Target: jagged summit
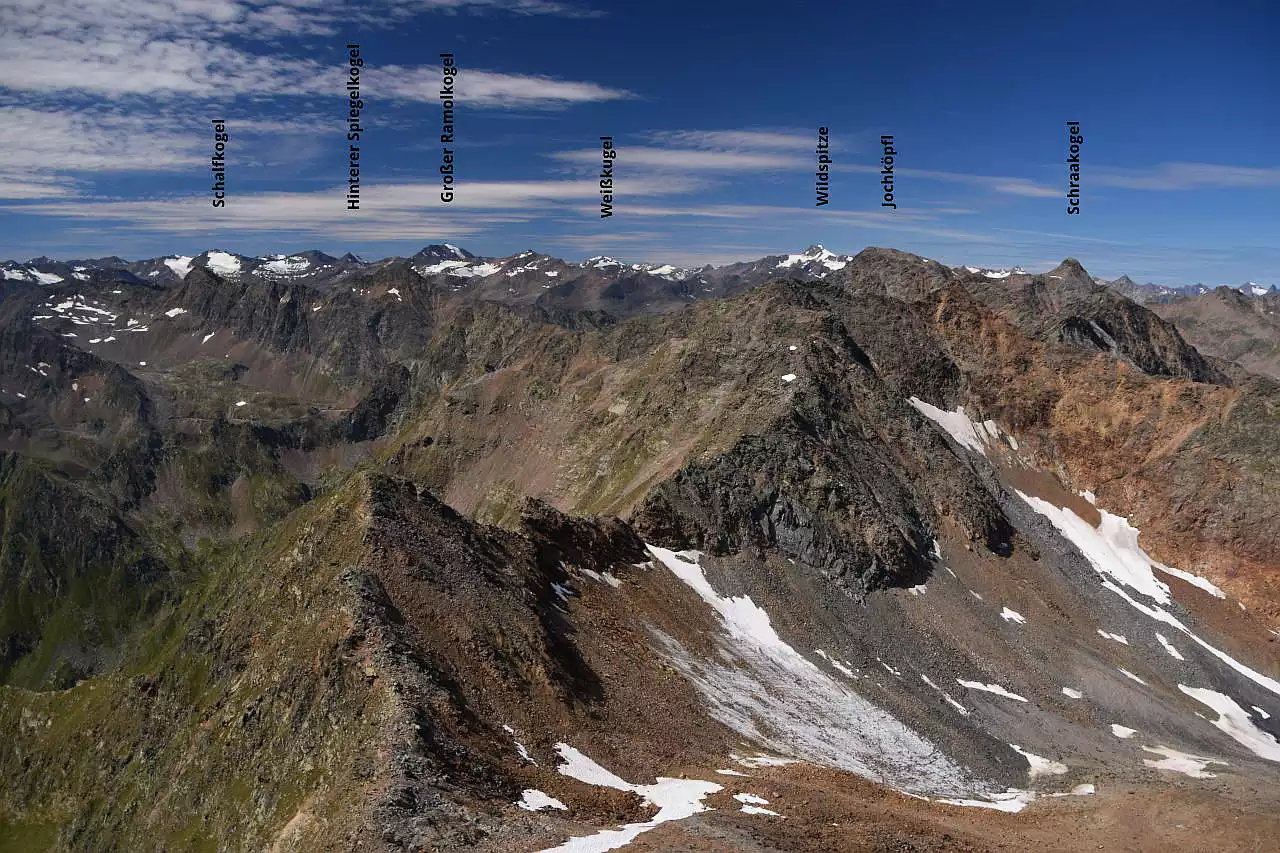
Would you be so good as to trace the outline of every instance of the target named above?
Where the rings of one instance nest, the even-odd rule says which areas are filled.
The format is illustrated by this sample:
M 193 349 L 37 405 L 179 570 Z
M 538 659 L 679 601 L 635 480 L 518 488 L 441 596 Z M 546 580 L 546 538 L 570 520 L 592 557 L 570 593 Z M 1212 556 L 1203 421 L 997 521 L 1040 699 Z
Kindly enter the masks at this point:
M 468 261 L 477 258 L 473 254 L 459 247 L 447 244 L 434 244 L 425 247 L 413 256 L 412 260 L 420 262 L 425 261 Z

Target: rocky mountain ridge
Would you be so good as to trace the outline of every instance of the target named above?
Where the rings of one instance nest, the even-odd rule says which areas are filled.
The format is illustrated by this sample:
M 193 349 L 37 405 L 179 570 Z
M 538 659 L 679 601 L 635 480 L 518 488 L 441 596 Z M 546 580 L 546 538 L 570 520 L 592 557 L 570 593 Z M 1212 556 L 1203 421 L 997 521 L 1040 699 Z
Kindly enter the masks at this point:
M 1151 826 L 1151 814 L 1200 815 L 1196 839 L 1150 829 L 1163 848 L 1192 850 L 1208 834 L 1243 845 L 1276 829 L 1272 803 L 1280 784 L 1280 674 L 1273 647 L 1280 615 L 1278 384 L 1189 345 L 1175 325 L 1098 283 L 1073 259 L 1045 274 L 957 269 L 889 248 L 836 257 L 822 249 L 698 273 L 709 292 L 601 257 L 577 266 L 529 251 L 495 262 L 447 245 L 385 262 L 295 256 L 247 261 L 208 252 L 177 280 L 13 281 L 0 303 L 0 415 L 6 427 L 0 476 L 0 678 L 1 850 L 426 850 L 595 850 L 624 834 L 635 851 L 714 847 L 758 851 L 1064 849 L 1062 839 L 1138 848 L 1119 826 Z

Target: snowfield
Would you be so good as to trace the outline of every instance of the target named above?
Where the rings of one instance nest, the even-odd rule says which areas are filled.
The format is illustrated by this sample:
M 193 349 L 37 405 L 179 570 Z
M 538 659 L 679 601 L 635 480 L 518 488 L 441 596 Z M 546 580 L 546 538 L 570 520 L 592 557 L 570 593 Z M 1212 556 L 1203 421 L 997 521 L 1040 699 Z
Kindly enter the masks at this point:
M 555 746 L 563 761 L 557 769 L 562 774 L 594 786 L 633 792 L 639 795 L 647 802 L 660 808 L 658 813 L 648 821 L 627 824 L 618 829 L 600 831 L 592 835 L 572 838 L 559 846 L 545 849 L 540 853 L 602 853 L 625 846 L 641 834 L 663 823 L 682 819 L 708 809 L 701 803 L 705 797 L 723 789 L 720 784 L 705 781 L 659 777 L 653 785 L 638 785 L 630 783 L 603 767 L 573 747 L 563 742 Z
M 727 635 L 724 645 L 725 662 L 698 660 L 671 637 L 656 631 L 671 661 L 701 692 L 713 717 L 756 743 L 785 755 L 841 769 L 915 793 L 968 798 L 990 798 L 997 793 L 971 777 L 926 739 L 810 662 L 777 635 L 767 613 L 746 596 L 726 598 L 715 592 L 698 563 L 698 552 L 675 552 L 649 544 L 650 553 L 720 615 Z

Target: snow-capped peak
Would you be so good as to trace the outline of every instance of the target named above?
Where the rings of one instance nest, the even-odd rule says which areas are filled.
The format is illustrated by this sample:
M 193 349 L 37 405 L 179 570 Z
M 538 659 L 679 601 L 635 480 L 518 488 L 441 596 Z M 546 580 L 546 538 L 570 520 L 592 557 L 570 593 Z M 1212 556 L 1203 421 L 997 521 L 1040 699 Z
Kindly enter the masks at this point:
M 184 278 L 190 271 L 193 258 L 188 256 L 174 256 L 163 259 L 163 262 L 172 272 L 180 278 Z
M 973 274 L 980 274 L 987 278 L 994 279 L 1003 279 L 1013 275 L 1027 275 L 1026 270 L 1019 266 L 1008 268 L 993 269 L 989 268 L 981 268 L 970 266 L 965 266 L 964 269 Z
M 580 265 L 585 268 L 605 269 L 611 267 L 622 267 L 621 263 L 615 259 L 605 256 L 594 256 L 583 261 Z
M 1263 296 L 1270 292 L 1271 288 L 1259 284 L 1255 282 L 1250 281 L 1240 286 L 1240 290 L 1254 296 Z
M 242 269 L 241 259 L 236 255 L 218 250 L 211 250 L 205 253 L 205 267 L 217 275 L 226 277 L 238 275 Z
M 841 269 L 848 264 L 848 259 L 827 250 L 820 244 L 815 244 L 808 247 L 804 253 L 788 255 L 775 266 L 779 269 L 786 268 L 798 265 L 806 265 L 812 263 L 819 263 L 829 270 L 834 271 Z

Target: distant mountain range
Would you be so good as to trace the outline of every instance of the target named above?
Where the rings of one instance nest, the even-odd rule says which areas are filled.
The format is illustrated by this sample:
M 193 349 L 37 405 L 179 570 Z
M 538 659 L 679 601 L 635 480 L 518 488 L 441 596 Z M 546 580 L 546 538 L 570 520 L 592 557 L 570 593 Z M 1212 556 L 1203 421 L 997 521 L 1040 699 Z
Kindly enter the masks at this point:
M 318 286 L 336 284 L 353 275 L 403 261 L 423 277 L 444 276 L 456 280 L 453 287 L 508 302 L 535 301 L 549 292 L 568 307 L 582 308 L 593 299 L 583 297 L 579 291 L 614 286 L 613 298 L 634 291 L 644 295 L 626 297 L 627 301 L 648 300 L 648 310 L 665 310 L 671 301 L 723 296 L 783 275 L 819 281 L 844 268 L 854 256 L 834 253 L 817 244 L 795 254 L 765 256 L 753 261 L 690 268 L 661 263 L 627 263 L 605 256 L 595 256 L 576 263 L 529 250 L 505 257 L 481 257 L 452 244 L 434 244 L 408 258 L 392 257 L 368 262 L 349 252 L 338 258 L 316 250 L 256 257 L 212 249 L 195 256 L 177 255 L 133 261 L 115 257 L 61 261 L 42 256 L 24 262 L 0 261 L 0 274 L 6 280 L 48 285 L 68 280 L 126 282 L 138 285 L 171 285 L 181 281 L 193 267 L 203 267 L 223 278 L 297 282 Z M 1169 302 L 1178 298 L 1206 294 L 1215 288 L 1202 284 L 1168 286 L 1137 282 L 1125 275 L 1109 280 L 1096 277 L 1092 280 L 1143 304 Z M 985 268 L 966 266 L 953 269 L 994 279 L 1030 274 L 1021 267 Z M 1249 297 L 1260 298 L 1277 293 L 1277 286 L 1247 282 L 1231 288 Z M 611 295 L 596 294 L 596 301 L 608 305 Z
M 1178 286 L 1166 286 L 1149 283 L 1139 284 L 1126 275 L 1111 280 L 1099 279 L 1095 280 L 1122 293 L 1135 301 L 1145 304 L 1169 302 L 1182 297 L 1198 296 L 1208 293 L 1216 288 L 1200 283 Z M 1262 297 L 1277 293 L 1276 285 L 1266 286 L 1250 281 L 1236 286 L 1218 286 L 1234 290 L 1250 297 Z

